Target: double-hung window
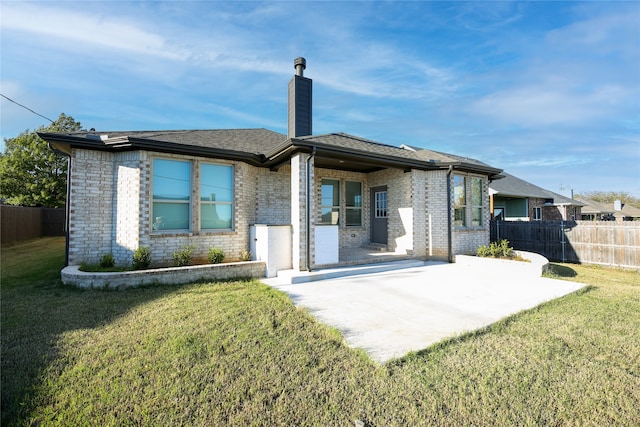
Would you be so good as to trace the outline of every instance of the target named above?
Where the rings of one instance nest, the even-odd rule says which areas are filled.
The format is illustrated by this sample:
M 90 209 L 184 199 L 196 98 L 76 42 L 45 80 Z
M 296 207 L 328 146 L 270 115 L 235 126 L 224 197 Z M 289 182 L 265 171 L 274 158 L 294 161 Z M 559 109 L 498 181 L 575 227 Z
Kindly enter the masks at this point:
M 321 224 L 339 224 L 340 198 L 340 181 L 333 179 L 322 179 L 321 186 Z
M 464 227 L 467 225 L 466 216 L 467 206 L 466 177 L 459 175 L 454 175 L 453 179 L 454 183 L 454 225 L 457 227 Z
M 191 162 L 183 161 L 159 159 L 154 159 L 153 166 L 152 226 L 154 230 L 190 230 L 191 193 Z
M 540 207 L 534 207 L 533 210 L 534 217 L 534 221 L 541 221 L 542 219 L 542 208 Z
M 219 165 L 202 163 L 200 167 L 200 225 L 201 229 L 232 229 L 233 207 L 233 167 L 228 165 Z
M 475 177 L 471 177 L 471 204 L 472 214 L 471 225 L 478 227 L 483 225 L 483 208 L 482 187 L 483 183 L 481 178 Z
M 362 226 L 362 183 L 353 181 L 345 181 L 345 193 L 346 199 L 345 212 L 346 226 Z

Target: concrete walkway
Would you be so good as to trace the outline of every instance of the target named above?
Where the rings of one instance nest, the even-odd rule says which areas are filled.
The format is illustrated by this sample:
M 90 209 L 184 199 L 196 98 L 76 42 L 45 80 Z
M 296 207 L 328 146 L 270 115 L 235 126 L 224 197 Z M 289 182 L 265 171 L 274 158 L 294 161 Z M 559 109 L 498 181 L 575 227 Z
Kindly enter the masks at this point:
M 402 357 L 409 352 L 423 349 L 445 338 L 451 337 L 489 325 L 507 316 L 576 291 L 586 285 L 577 283 L 538 277 L 527 277 L 499 267 L 490 270 L 466 267 L 459 264 L 427 263 L 420 267 L 292 284 L 277 278 L 262 281 L 288 294 L 295 305 L 306 308 L 319 320 L 340 330 L 349 345 L 365 349 L 373 359 L 383 363 L 393 358 Z

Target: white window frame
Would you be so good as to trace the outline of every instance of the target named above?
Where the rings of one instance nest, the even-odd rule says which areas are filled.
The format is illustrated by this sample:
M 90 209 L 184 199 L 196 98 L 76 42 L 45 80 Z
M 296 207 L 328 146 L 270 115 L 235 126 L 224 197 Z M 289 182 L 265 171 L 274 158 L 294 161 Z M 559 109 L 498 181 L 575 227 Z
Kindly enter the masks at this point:
M 534 221 L 542 221 L 542 207 L 534 207 L 533 210 Z
M 375 214 L 375 218 L 388 218 L 388 207 L 387 190 L 375 192 L 374 196 L 375 208 L 374 210 Z M 380 197 L 382 195 L 384 195 L 384 198 Z

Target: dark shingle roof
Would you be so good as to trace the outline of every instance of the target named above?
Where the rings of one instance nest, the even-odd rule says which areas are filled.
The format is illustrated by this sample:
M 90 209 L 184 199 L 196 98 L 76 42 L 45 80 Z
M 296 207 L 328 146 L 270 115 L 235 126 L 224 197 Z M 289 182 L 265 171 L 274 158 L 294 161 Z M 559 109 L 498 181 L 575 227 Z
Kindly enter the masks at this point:
M 319 164 L 328 167 L 339 167 L 335 159 L 344 159 L 342 167 L 363 171 L 372 171 L 387 167 L 401 168 L 436 169 L 446 168 L 451 164 L 459 169 L 484 173 L 494 177 L 502 171 L 473 159 L 426 150 L 413 150 L 389 145 L 344 133 L 334 133 L 293 138 L 289 138 L 283 134 L 264 129 L 224 129 L 222 130 L 195 130 L 88 132 L 78 132 L 63 134 L 40 133 L 42 138 L 53 144 L 69 147 L 99 150 L 144 150 L 240 160 L 257 166 L 270 167 L 277 167 L 287 161 L 290 155 L 297 151 L 311 151 L 317 149 Z
M 491 182 L 489 186 L 495 193 L 501 196 L 526 197 L 544 199 L 552 199 L 554 204 L 560 204 L 578 206 L 583 206 L 580 202 L 553 192 L 542 188 L 507 173 L 503 171 L 504 178 Z
M 385 156 L 389 156 L 415 160 L 419 160 L 419 157 L 413 152 L 394 146 L 359 137 L 345 133 L 339 132 L 334 133 L 296 138 L 298 140 L 320 144 L 331 147 L 338 148 L 354 152 L 358 152 Z
M 119 139 L 136 140 L 144 140 L 210 148 L 238 151 L 254 154 L 263 154 L 287 139 L 287 135 L 260 128 L 258 129 L 233 129 L 211 130 L 179 130 L 157 131 L 102 132 L 96 133 L 106 144 Z M 85 136 L 87 132 L 82 133 L 75 133 L 75 135 Z

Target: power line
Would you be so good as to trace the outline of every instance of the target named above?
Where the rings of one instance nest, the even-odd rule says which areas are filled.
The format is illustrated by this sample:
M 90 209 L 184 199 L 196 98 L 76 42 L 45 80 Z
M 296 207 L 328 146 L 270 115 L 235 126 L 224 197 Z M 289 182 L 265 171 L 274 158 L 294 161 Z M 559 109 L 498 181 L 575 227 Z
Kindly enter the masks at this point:
M 24 105 L 19 103 L 8 97 L 3 94 L 0 93 L 0 97 L 1 96 L 11 102 L 31 112 L 36 115 L 41 117 L 47 120 L 52 123 L 54 122 L 54 121 L 43 115 L 38 113 L 30 108 L 29 108 Z

